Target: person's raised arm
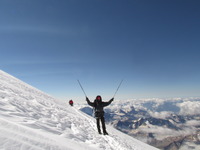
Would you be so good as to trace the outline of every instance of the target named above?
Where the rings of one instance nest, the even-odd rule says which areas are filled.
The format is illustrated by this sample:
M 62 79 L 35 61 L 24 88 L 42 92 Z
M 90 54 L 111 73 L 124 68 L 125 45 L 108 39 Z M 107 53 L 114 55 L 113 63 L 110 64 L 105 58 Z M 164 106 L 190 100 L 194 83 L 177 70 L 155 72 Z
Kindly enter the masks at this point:
M 88 104 L 89 105 L 93 107 L 94 107 L 94 103 L 90 102 L 91 101 L 87 98 L 89 97 L 86 97 L 86 100 Z
M 115 99 L 113 98 L 108 101 L 109 102 L 104 102 L 104 107 L 110 105 L 108 104 L 112 104 L 110 103 Z

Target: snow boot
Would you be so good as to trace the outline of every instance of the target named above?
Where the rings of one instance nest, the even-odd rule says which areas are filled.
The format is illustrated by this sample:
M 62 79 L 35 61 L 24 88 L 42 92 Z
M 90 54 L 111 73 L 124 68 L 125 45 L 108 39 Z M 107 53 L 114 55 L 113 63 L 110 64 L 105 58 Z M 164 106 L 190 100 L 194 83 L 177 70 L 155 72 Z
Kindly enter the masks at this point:
M 104 131 L 103 135 L 104 133 L 104 135 L 108 135 L 107 131 Z
M 101 134 L 102 134 L 100 128 L 98 128 L 98 133 Z

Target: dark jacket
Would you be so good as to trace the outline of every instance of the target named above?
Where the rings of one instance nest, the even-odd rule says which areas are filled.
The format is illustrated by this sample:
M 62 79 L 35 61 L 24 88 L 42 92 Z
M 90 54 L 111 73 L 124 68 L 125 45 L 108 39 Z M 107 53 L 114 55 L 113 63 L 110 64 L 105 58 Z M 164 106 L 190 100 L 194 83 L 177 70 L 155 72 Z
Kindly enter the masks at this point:
M 111 103 L 114 99 L 113 98 L 107 102 L 102 102 L 102 100 L 99 100 L 95 99 L 94 102 L 90 102 L 88 98 L 86 98 L 87 103 L 94 108 L 95 113 L 95 117 L 98 117 L 96 118 L 101 117 L 105 114 L 104 113 L 103 107 L 105 107 L 109 105 L 110 103 L 111 105 Z

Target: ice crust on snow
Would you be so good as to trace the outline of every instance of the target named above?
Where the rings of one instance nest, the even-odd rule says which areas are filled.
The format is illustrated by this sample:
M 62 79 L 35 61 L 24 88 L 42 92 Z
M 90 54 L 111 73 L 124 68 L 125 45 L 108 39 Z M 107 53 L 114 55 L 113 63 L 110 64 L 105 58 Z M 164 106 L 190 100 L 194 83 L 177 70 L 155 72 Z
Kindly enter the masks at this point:
M 7 150 L 85 150 L 155 150 L 155 148 L 139 141 L 119 131 L 108 125 L 107 124 L 107 129 L 110 134 L 109 136 L 105 136 L 97 134 L 95 119 L 88 115 L 78 110 L 75 105 L 74 107 L 69 106 L 67 102 L 58 100 L 6 73 L 0 70 L 0 149 Z

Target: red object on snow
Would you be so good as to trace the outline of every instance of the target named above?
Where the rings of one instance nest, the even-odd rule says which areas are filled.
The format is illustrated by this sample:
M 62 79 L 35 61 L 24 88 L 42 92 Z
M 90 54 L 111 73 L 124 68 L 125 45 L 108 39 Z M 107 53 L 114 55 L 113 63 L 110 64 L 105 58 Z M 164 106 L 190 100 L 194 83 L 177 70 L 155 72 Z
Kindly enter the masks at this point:
M 73 105 L 73 100 L 70 100 L 69 103 L 72 107 Z

